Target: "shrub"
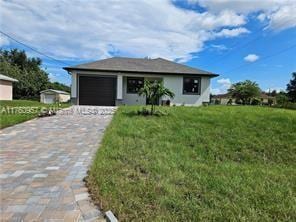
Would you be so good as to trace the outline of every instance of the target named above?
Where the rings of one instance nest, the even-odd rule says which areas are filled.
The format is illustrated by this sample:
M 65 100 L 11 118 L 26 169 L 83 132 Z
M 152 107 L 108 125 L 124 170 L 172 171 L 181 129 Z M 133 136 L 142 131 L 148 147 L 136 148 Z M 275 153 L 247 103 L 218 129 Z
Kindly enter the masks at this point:
M 288 103 L 289 100 L 286 94 L 282 92 L 280 92 L 276 97 L 276 101 L 278 105 L 284 105 L 284 104 Z
M 269 98 L 268 101 L 268 105 L 271 106 L 273 105 L 274 101 L 273 99 Z
M 296 110 L 296 103 L 288 102 L 287 103 L 281 104 L 276 104 L 275 107 L 280 108 L 291 109 Z
M 242 101 L 241 100 L 236 98 L 235 101 L 236 104 L 241 105 L 242 103 Z
M 261 104 L 261 100 L 257 98 L 253 98 L 251 102 L 251 105 L 260 105 Z

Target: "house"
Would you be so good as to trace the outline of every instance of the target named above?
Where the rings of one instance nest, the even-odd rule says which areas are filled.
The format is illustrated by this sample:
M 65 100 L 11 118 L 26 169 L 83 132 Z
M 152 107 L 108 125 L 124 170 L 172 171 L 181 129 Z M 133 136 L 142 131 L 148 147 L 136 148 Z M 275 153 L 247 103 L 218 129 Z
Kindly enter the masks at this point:
M 15 79 L 4 75 L 0 74 L 0 100 L 12 100 L 13 98 L 13 82 L 17 82 L 19 81 Z
M 276 97 L 274 96 L 268 95 L 268 93 L 262 92 L 261 91 L 260 98 L 262 104 L 267 105 L 269 104 L 269 101 L 272 101 L 272 104 L 276 104 Z
M 208 103 L 210 99 L 210 79 L 219 75 L 213 73 L 173 62 L 161 58 L 153 59 L 127 58 L 116 57 L 70 67 L 63 68 L 68 71 L 72 77 L 71 94 L 73 103 L 79 105 L 88 105 L 111 106 L 124 104 L 125 105 L 143 105 L 147 103 L 146 98 L 138 95 L 138 91 L 144 85 L 144 80 L 153 81 L 162 81 L 165 87 L 174 92 L 175 96 L 170 102 L 170 104 L 181 105 L 186 105 L 197 106 L 203 103 Z M 159 100 L 165 100 L 168 98 L 162 98 Z
M 232 99 L 232 104 L 236 104 L 235 101 L 236 100 L 232 98 L 231 93 L 227 92 L 229 93 L 213 95 L 212 98 L 212 103 L 217 103 L 217 100 L 219 104 L 226 105 L 229 103 L 230 99 Z M 263 105 L 267 105 L 269 104 L 269 100 L 272 101 L 272 102 L 274 105 L 276 101 L 275 97 L 271 96 L 270 96 L 266 93 L 265 92 L 261 92 L 258 98 Z
M 58 102 L 68 102 L 70 99 L 70 94 L 68 92 L 57 90 L 52 89 L 48 89 L 40 92 L 40 102 L 48 104 L 50 104 Z
M 224 93 L 226 94 L 221 94 L 213 95 L 212 97 L 212 101 L 210 102 L 214 103 L 218 103 L 216 102 L 217 100 L 219 104 L 225 105 L 228 104 L 229 100 L 232 99 L 233 103 L 232 101 L 233 105 L 235 102 L 230 93 Z

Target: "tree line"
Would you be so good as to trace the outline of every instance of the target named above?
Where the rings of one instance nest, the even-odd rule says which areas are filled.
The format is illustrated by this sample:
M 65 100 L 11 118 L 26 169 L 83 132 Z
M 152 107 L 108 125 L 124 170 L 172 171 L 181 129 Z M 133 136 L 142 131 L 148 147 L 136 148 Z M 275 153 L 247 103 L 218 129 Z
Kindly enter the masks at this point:
M 236 103 L 242 104 L 244 105 L 255 104 L 256 100 L 260 97 L 261 92 L 262 92 L 257 83 L 249 80 L 246 80 L 233 84 L 228 91 L 232 97 L 233 98 L 235 99 Z M 276 99 L 277 104 L 284 105 L 288 104 L 289 103 L 296 103 L 296 72 L 292 72 L 292 78 L 288 84 L 287 85 L 286 92 L 282 91 L 278 93 L 274 90 L 271 92 L 266 94 L 271 97 L 275 97 Z M 271 105 L 273 101 L 271 99 L 270 101 Z M 256 101 L 259 102 L 261 101 Z
M 0 73 L 7 76 L 17 79 L 19 81 L 14 83 L 13 91 L 13 95 L 15 99 L 39 99 L 40 91 L 47 89 L 53 89 L 65 91 L 70 92 L 70 87 L 64 84 L 57 82 L 52 82 L 49 80 L 48 73 L 41 68 L 42 62 L 41 58 L 31 58 L 26 55 L 25 51 L 16 49 L 8 50 L 4 50 L 0 49 Z

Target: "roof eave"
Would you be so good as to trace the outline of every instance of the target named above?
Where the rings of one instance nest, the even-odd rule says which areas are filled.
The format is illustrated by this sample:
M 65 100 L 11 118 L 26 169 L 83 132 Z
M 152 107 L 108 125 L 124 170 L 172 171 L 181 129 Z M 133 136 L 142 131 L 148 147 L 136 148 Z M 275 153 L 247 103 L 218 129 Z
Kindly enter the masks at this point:
M 214 78 L 219 76 L 219 74 L 211 73 L 180 73 L 162 72 L 151 72 L 141 71 L 123 70 L 117 70 L 99 69 L 82 68 L 70 67 L 63 67 L 63 69 L 69 72 L 74 71 L 72 70 L 83 71 L 91 71 L 96 72 L 94 71 L 103 72 L 113 72 L 130 73 L 141 73 L 158 74 L 163 74 L 180 75 L 195 75 L 208 76 Z

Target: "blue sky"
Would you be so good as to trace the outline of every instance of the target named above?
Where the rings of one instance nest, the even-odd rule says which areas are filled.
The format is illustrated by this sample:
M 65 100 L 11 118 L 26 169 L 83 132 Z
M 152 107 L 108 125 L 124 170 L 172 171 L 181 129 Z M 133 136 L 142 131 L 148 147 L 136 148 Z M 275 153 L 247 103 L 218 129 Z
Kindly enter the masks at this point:
M 91 1 L 64 1 L 47 0 L 25 1 L 9 0 L 0 2 L 2 21 L 1 30 L 22 42 L 60 61 L 58 62 L 48 59 L 2 35 L 0 39 L 0 46 L 5 49 L 16 48 L 23 49 L 31 56 L 37 56 L 43 59 L 43 66 L 49 74 L 52 80 L 70 84 L 70 76 L 61 68 L 67 64 L 72 65 L 117 56 L 140 57 L 161 57 L 220 74 L 218 78 L 212 79 L 212 93 L 225 93 L 231 83 L 247 79 L 258 82 L 262 90 L 275 89 L 285 89 L 292 72 L 296 70 L 296 0 L 263 0 L 255 3 L 251 0 L 139 0 L 115 1 L 111 0 Z

